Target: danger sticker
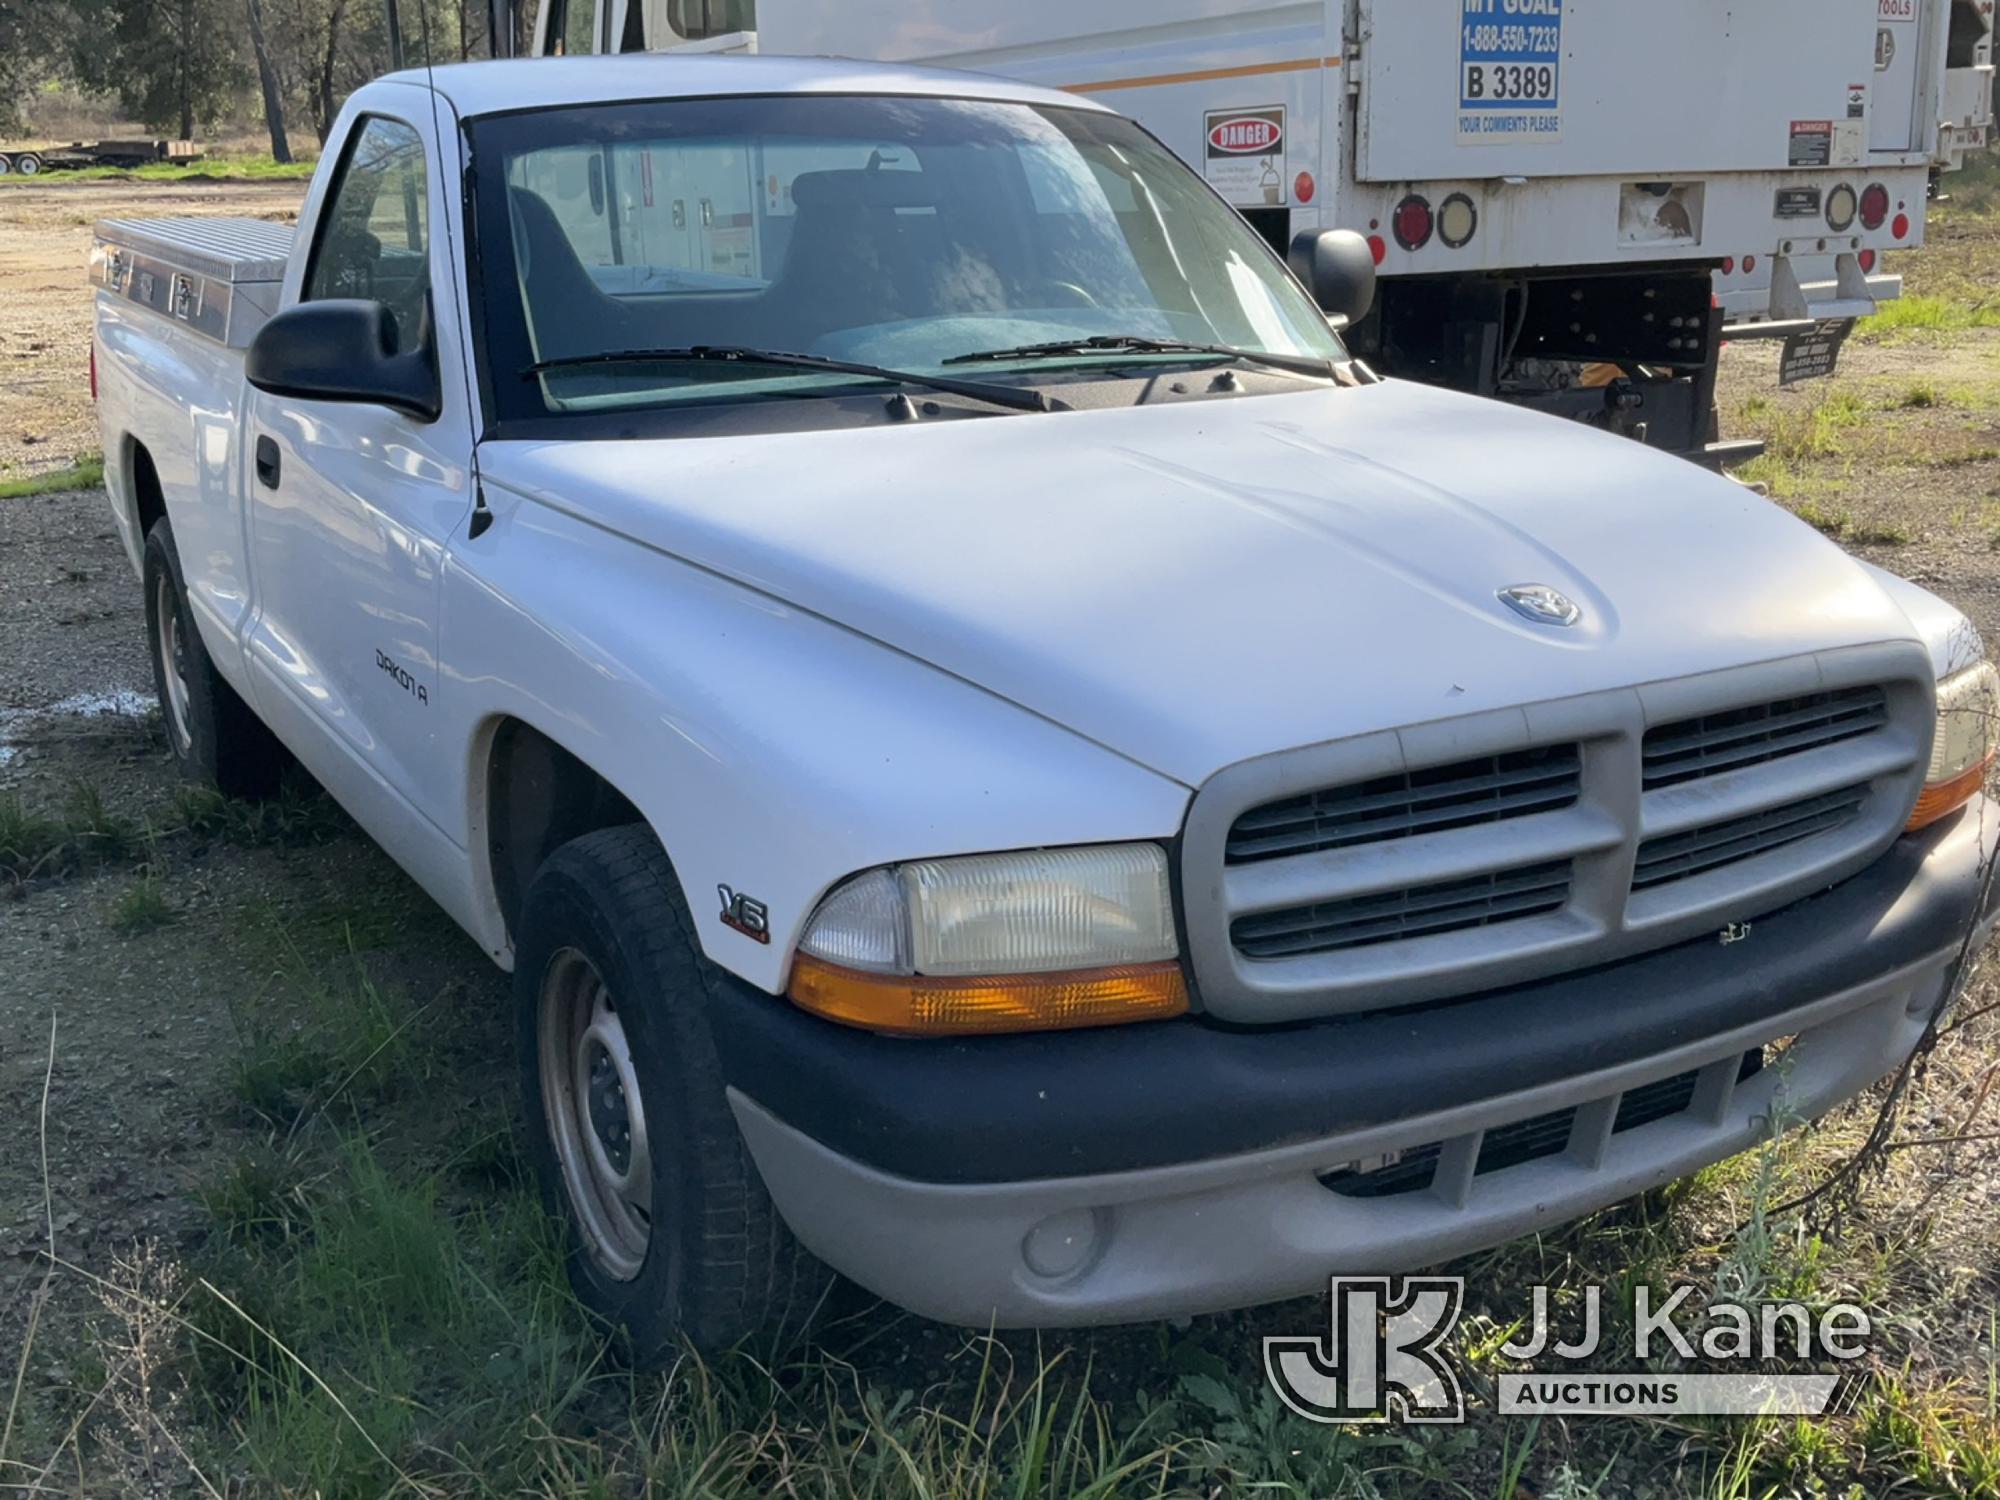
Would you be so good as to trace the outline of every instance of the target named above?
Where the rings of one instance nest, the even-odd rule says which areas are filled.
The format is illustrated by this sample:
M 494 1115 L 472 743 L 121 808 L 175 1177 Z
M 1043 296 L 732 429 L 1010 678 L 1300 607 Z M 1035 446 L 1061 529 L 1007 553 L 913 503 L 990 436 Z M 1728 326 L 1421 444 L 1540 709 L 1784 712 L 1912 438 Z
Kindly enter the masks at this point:
M 1285 167 L 1285 110 L 1281 105 L 1206 112 L 1204 119 L 1203 176 L 1227 201 L 1239 206 L 1280 206 L 1287 202 Z
M 1790 123 L 1788 165 L 1795 167 L 1827 166 L 1831 163 L 1834 126 L 1831 120 L 1795 120 Z

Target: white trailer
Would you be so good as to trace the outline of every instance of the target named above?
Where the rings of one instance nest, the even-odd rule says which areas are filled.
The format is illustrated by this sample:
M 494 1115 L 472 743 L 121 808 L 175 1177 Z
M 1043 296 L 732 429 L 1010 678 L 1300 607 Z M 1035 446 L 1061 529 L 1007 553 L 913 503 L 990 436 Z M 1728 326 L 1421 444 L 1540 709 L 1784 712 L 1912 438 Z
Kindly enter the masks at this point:
M 1785 379 L 1829 373 L 1851 322 L 1901 290 L 1881 257 L 1922 244 L 1931 174 L 1986 138 L 1993 0 L 1697 0 L 1651 7 L 1610 0 L 1135 0 L 1014 0 L 1002 7 L 929 0 L 541 0 L 533 45 L 539 53 L 677 48 L 852 56 L 992 72 L 1100 99 L 1137 118 L 1194 166 L 1281 251 L 1322 228 L 1365 234 L 1382 275 L 1376 309 L 1348 341 L 1383 370 L 1563 413 L 1712 463 L 1748 457 L 1756 445 L 1715 443 L 1712 386 L 1722 338 L 1786 338 Z

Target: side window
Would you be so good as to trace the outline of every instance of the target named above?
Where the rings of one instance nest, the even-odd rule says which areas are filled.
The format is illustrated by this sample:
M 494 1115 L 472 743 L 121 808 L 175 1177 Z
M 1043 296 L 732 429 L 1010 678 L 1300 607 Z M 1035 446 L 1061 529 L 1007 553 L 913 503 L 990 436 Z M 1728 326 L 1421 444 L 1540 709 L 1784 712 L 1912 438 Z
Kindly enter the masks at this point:
M 370 117 L 358 127 L 322 215 L 323 222 L 304 292 L 304 300 L 359 298 L 381 301 L 391 310 L 404 348 L 418 335 L 429 285 L 427 179 L 422 141 L 411 127 L 384 117 Z

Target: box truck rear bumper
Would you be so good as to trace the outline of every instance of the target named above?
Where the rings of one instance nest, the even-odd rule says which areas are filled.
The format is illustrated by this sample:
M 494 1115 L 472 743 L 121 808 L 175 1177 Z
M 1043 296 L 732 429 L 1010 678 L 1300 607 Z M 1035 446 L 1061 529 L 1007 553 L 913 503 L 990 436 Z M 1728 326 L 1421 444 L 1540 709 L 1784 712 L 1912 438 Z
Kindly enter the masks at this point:
M 965 1044 L 895 1041 L 829 1027 L 764 996 L 741 999 L 786 1022 L 724 1044 L 734 1112 L 782 1216 L 810 1249 L 863 1286 L 925 1316 L 971 1325 L 1062 1327 L 1217 1311 L 1314 1291 L 1332 1274 L 1412 1270 L 1558 1223 L 1684 1175 L 1849 1099 L 1903 1061 L 1953 977 L 1969 923 L 1982 942 L 1995 917 L 1980 858 L 2000 833 L 2000 811 L 1983 802 L 1937 830 L 1908 839 L 1841 887 L 1754 922 L 1744 941 L 1690 943 L 1594 972 L 1421 1010 L 1241 1033 L 1191 1021 Z M 797 1021 L 813 1029 L 789 1046 L 777 1041 Z M 836 1044 L 816 1063 L 809 1042 Z

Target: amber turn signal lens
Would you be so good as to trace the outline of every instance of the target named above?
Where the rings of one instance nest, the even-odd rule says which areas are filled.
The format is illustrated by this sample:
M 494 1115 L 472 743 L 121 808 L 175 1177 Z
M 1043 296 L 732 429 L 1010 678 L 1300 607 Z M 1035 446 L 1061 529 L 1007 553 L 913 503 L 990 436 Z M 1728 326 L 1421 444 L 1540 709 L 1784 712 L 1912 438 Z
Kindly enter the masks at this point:
M 801 954 L 796 957 L 788 993 L 795 1005 L 827 1019 L 876 1031 L 913 1036 L 966 1035 L 1065 1029 L 1168 1018 L 1186 1013 L 1189 1001 L 1179 964 L 1172 962 L 1001 976 L 943 977 L 880 974 L 854 970 Z
M 1979 792 L 1993 760 L 1990 754 L 1981 762 L 1947 781 L 1924 787 L 1904 831 L 1913 832 L 1928 826 L 1960 808 Z

